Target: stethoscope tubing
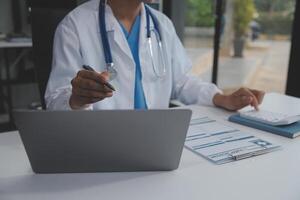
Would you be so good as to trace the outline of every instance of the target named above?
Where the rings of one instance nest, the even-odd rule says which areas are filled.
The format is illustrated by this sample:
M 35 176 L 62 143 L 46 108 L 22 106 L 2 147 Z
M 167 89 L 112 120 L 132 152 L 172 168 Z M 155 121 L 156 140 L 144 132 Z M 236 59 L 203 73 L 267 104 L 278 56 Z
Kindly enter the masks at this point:
M 115 69 L 111 50 L 106 28 L 106 23 L 105 10 L 107 2 L 107 0 L 100 0 L 99 9 L 99 24 L 101 36 L 102 43 L 107 70 L 110 74 L 110 80 L 113 80 L 117 75 L 117 70 Z M 159 56 L 162 56 L 163 73 L 161 74 L 157 72 L 154 61 L 154 53 L 151 38 L 150 18 L 151 18 L 154 26 L 155 35 L 158 41 L 159 51 L 160 54 L 163 54 L 162 48 L 162 38 L 159 27 L 157 18 L 156 18 L 147 5 L 145 5 L 146 19 L 147 39 L 149 47 L 150 54 L 152 62 L 152 66 L 155 74 L 158 78 L 162 78 L 165 76 L 166 72 L 166 64 L 162 55 Z

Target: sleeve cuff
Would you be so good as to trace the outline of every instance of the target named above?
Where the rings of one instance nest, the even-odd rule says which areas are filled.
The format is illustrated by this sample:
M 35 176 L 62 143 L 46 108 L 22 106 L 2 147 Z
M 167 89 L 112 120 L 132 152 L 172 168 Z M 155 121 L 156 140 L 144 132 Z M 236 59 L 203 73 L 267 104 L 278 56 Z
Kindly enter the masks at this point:
M 214 96 L 217 94 L 223 94 L 223 91 L 218 88 L 215 84 L 212 84 L 210 89 L 207 91 L 209 91 L 207 95 L 208 100 L 207 98 L 207 100 L 208 104 L 206 105 L 211 106 L 215 106 L 214 102 L 213 101 Z
M 58 95 L 54 95 L 51 97 L 46 97 L 47 105 L 47 109 L 50 110 L 61 110 L 70 111 L 74 110 L 70 107 L 69 99 L 70 100 L 71 95 L 71 91 L 68 87 L 68 89 L 64 89 L 57 94 Z M 93 110 L 93 106 L 91 105 L 88 106 L 80 109 L 76 109 L 79 110 Z

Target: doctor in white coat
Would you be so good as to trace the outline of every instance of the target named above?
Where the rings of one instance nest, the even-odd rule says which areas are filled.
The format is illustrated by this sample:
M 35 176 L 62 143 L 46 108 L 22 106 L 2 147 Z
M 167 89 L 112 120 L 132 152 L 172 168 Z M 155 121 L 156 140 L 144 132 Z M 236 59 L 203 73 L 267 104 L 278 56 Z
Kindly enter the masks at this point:
M 110 0 L 106 1 L 92 0 L 75 9 L 65 17 L 56 30 L 53 54 L 53 65 L 45 96 L 47 108 L 51 110 L 68 110 L 85 109 L 90 110 L 113 109 L 150 109 L 167 108 L 171 99 L 177 99 L 186 104 L 192 104 L 218 106 L 230 110 L 237 110 L 246 106 L 251 105 L 257 109 L 263 98 L 265 92 L 243 88 L 229 95 L 224 95 L 214 84 L 203 82 L 198 78 L 189 74 L 192 65 L 186 54 L 185 50 L 177 36 L 172 23 L 165 15 L 144 5 L 152 0 Z M 90 66 L 96 71 L 83 70 L 82 65 Z M 115 91 L 105 85 L 108 82 L 115 87 Z M 110 50 L 112 59 L 109 63 L 107 54 Z M 149 47 L 148 35 L 149 31 L 152 48 Z M 160 36 L 162 45 L 161 49 L 159 46 Z M 108 37 L 106 41 L 103 36 Z M 104 43 L 108 43 L 109 48 Z M 109 64 L 111 61 L 114 65 Z

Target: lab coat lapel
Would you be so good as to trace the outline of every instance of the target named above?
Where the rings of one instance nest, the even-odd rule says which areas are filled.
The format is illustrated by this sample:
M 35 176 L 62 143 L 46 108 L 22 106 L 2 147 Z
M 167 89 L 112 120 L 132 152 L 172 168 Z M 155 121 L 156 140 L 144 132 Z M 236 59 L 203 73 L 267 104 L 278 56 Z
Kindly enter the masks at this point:
M 144 51 L 146 46 L 147 38 L 147 29 L 146 16 L 145 7 L 143 3 L 141 11 L 141 19 L 140 32 L 139 45 L 139 49 L 140 51 Z
M 106 9 L 106 22 L 108 37 L 110 41 L 111 47 L 112 49 L 113 42 L 118 46 L 120 50 L 132 60 L 133 60 L 133 57 L 129 46 L 127 40 L 119 23 L 115 17 L 110 7 L 107 4 Z

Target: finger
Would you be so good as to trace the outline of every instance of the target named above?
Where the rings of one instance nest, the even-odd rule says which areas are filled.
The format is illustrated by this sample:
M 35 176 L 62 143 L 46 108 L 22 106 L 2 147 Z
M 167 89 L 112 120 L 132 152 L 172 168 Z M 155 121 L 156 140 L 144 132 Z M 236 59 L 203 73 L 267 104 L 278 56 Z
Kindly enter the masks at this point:
M 91 90 L 89 90 L 78 88 L 73 88 L 72 90 L 73 94 L 76 94 L 74 95 L 90 98 L 102 98 L 111 97 L 112 95 L 112 93 L 107 93 L 99 92 Z
M 81 97 L 79 98 L 85 98 L 85 101 L 89 102 L 85 104 L 91 104 L 101 101 L 105 99 L 113 96 L 113 94 L 111 93 L 106 96 L 107 97 L 95 98 Z
M 75 79 L 72 84 L 73 87 L 78 87 L 82 89 L 94 90 L 98 92 L 102 92 L 107 93 L 112 92 L 112 90 L 104 85 L 102 84 L 100 84 L 95 81 L 90 79 L 87 79 L 79 77 Z
M 79 100 L 77 101 L 80 101 L 80 104 L 84 105 L 97 103 L 98 102 L 103 100 L 106 98 L 92 98 L 80 96 L 75 95 L 77 96 L 75 97 Z
M 232 100 L 230 100 L 231 104 L 230 102 L 230 108 L 228 109 L 233 110 L 238 110 L 250 104 L 250 100 L 249 97 L 245 96 L 236 96 L 232 95 L 230 99 Z
M 246 96 L 241 96 L 237 98 L 236 98 L 238 102 L 236 103 L 239 110 L 240 109 L 241 109 L 245 107 L 251 105 L 249 106 L 255 107 L 255 104 L 252 96 L 248 96 L 244 95 Z
M 257 98 L 255 94 L 250 91 L 252 90 L 246 89 L 251 95 L 252 100 L 250 105 L 256 109 L 254 110 L 257 110 L 258 112 L 259 108 L 259 103 Z
M 106 82 L 108 82 L 110 78 L 110 76 L 109 72 L 105 72 L 107 71 L 104 72 L 103 71 L 100 75 L 104 78 Z
M 245 88 L 241 88 L 238 92 L 240 95 L 250 97 L 252 98 L 252 101 L 247 105 L 251 105 L 252 106 L 257 110 L 260 108 L 258 107 L 259 105 L 258 101 L 256 97 L 249 89 Z
M 103 98 L 88 98 L 90 102 L 90 103 L 94 103 L 104 100 L 104 99 L 112 97 L 114 95 L 111 93 L 109 94 L 107 94 L 107 96 Z
M 238 104 L 240 109 L 245 107 L 249 105 L 251 105 L 252 101 L 253 103 L 253 98 L 250 96 L 241 96 L 239 100 L 239 103 Z
M 90 104 L 92 104 L 103 100 L 105 98 L 92 98 L 80 96 L 76 96 L 77 99 L 78 97 L 78 99 L 81 103 L 81 104 L 85 105 Z
M 251 89 L 250 91 L 255 95 L 257 99 L 259 104 L 261 104 L 263 101 L 265 94 L 266 93 L 262 91 L 256 90 Z
M 256 98 L 257 97 L 253 98 L 252 103 L 251 101 L 251 106 L 255 108 L 255 110 L 257 110 L 258 112 L 259 108 L 259 104 Z
M 106 83 L 107 82 L 106 77 L 101 74 L 97 73 L 97 72 L 85 70 L 82 70 L 77 73 L 77 77 L 85 78 L 86 79 L 90 79 L 102 84 Z

